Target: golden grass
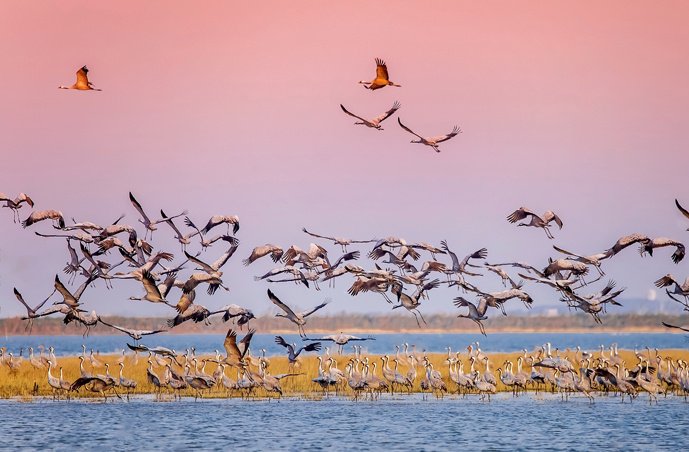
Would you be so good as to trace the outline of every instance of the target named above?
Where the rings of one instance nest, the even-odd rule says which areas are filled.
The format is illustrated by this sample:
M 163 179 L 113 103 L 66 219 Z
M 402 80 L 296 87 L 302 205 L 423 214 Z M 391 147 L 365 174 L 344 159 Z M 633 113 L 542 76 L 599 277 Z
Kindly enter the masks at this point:
M 28 360 L 23 360 L 19 369 L 12 372 L 7 365 L 0 366 L 0 398 L 18 398 L 22 400 L 29 400 L 33 397 L 52 396 L 53 392 L 47 381 L 47 369 L 34 367 Z M 284 395 L 318 399 L 322 393 L 321 388 L 311 381 L 318 373 L 318 363 L 315 355 L 300 358 L 297 368 L 290 369 L 286 357 L 269 357 L 269 371 L 271 375 L 293 372 L 303 374 L 282 380 L 281 384 Z M 153 394 L 157 390 L 146 380 L 147 356 L 139 356 L 136 363 L 133 354 L 128 354 L 125 361 L 124 376 L 137 381 L 137 388 L 130 394 Z M 52 376 L 59 377 L 59 367 L 63 367 L 63 378 L 71 383 L 80 376 L 78 356 L 58 358 L 58 367 L 52 370 Z M 450 391 L 456 391 L 456 385 L 448 379 L 447 354 L 429 354 L 428 358 L 436 370 L 440 370 Z M 488 353 L 491 363 L 491 371 L 497 376 L 497 369 L 507 360 L 514 362 L 516 371 L 516 360 L 522 353 Z M 101 355 L 96 358 L 102 363 L 109 363 L 111 375 L 117 379 L 119 370 L 117 362 L 121 355 Z M 689 350 L 660 350 L 660 356 L 689 361 Z M 637 361 L 633 351 L 621 350 L 618 355 L 632 368 Z M 204 397 L 227 397 L 225 389 L 216 387 L 210 393 L 204 393 Z M 78 392 L 70 392 L 71 397 L 101 397 L 83 388 Z M 334 355 L 340 369 L 344 370 L 346 364 L 352 355 Z M 368 355 L 370 363 L 377 362 L 377 375 L 382 378 L 380 355 Z M 87 359 L 85 368 L 93 374 L 105 374 L 105 367 L 91 368 Z M 419 366 L 414 391 L 420 391 L 419 383 L 423 377 L 423 367 Z M 464 372 L 468 374 L 470 365 L 468 358 L 464 352 L 460 357 L 464 365 Z M 225 372 L 232 380 L 237 380 L 237 371 L 229 367 Z M 154 370 L 162 380 L 164 368 L 157 366 L 154 361 Z M 207 363 L 206 372 L 210 374 L 215 370 L 217 364 Z M 575 363 L 574 351 L 561 353 Z M 408 366 L 401 364 L 398 370 L 403 374 L 407 374 Z M 184 396 L 194 396 L 194 390 L 187 390 L 180 393 Z M 262 389 L 255 392 L 258 397 L 268 395 Z M 498 382 L 498 392 L 509 390 Z M 229 396 L 239 397 L 241 393 L 234 391 Z M 352 394 L 347 387 L 341 394 Z M 485 367 L 481 365 L 476 368 L 483 373 Z M 523 371 L 528 373 L 531 369 L 525 365 Z M 168 389 L 167 396 L 172 399 L 172 394 Z M 211 355 L 198 358 L 213 358 Z M 118 392 L 125 393 L 121 387 Z M 656 352 L 651 352 L 654 359 Z

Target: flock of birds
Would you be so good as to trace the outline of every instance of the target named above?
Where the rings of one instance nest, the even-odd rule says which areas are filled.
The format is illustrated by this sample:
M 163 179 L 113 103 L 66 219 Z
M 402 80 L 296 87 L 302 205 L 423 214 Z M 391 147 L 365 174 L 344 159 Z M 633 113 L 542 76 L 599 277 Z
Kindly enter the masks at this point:
M 143 230 L 143 237 L 134 226 L 122 222 L 124 214 L 105 226 L 73 219 L 70 225 L 59 210 L 33 210 L 21 223 L 25 229 L 51 219 L 53 227 L 51 232 L 35 232 L 39 237 L 65 239 L 69 259 L 63 269 L 66 282 L 56 273 L 51 294 L 36 305 L 29 304 L 16 287 L 13 293 L 26 310 L 27 329 L 39 317 L 62 315 L 65 324 L 75 323 L 83 326 L 85 335 L 99 323 L 125 334 L 138 342 L 145 336 L 161 333 L 188 321 L 209 323 L 209 319 L 216 315 L 241 327 L 256 317 L 250 309 L 234 304 L 211 309 L 197 301 L 197 292 L 202 286 L 211 297 L 220 288 L 229 290 L 223 280 L 223 267 L 239 248 L 239 217 L 235 215 L 213 215 L 199 228 L 185 211 L 168 216 L 161 208 L 159 218 L 152 219 L 133 194 L 128 195 Z M 488 308 L 498 309 L 505 316 L 507 301 L 519 300 L 529 309 L 533 303 L 525 283 L 549 286 L 569 308 L 587 313 L 599 324 L 608 305 L 620 305 L 616 298 L 624 292 L 611 280 L 596 292 L 583 293 L 584 289 L 604 277 L 603 263 L 636 243 L 641 255 L 653 255 L 656 248 L 673 247 L 672 262 L 682 262 L 686 248 L 681 242 L 663 237 L 651 238 L 637 233 L 623 236 L 605 251 L 590 255 L 573 253 L 557 246 L 552 246 L 562 257 L 550 258 L 541 269 L 524 262 L 490 263 L 486 261 L 488 250 L 484 246 L 460 258 L 445 239 L 437 246 L 422 242 L 414 243 L 392 236 L 381 239 L 354 240 L 317 234 L 304 228 L 305 234 L 316 239 L 328 241 L 342 250 L 335 259 L 322 244 L 312 243 L 304 250 L 295 244 L 285 248 L 269 243 L 255 247 L 242 264 L 252 266 L 268 257 L 277 266 L 253 279 L 275 285 L 290 282 L 317 290 L 326 282 L 331 285 L 346 276 L 354 279 L 346 292 L 353 296 L 365 293 L 379 294 L 393 309 L 402 308 L 414 316 L 419 327 L 426 322 L 420 310 L 422 303 L 439 286 L 455 287 L 462 293 L 452 300 L 461 311 L 458 316 L 475 321 L 482 334 L 486 334 L 483 323 L 488 317 Z M 109 289 L 126 280 L 137 282 L 143 293 L 128 298 L 169 306 L 174 315 L 163 325 L 147 330 L 136 330 L 117 325 L 84 308 L 83 298 L 86 289 L 100 281 Z M 552 224 L 562 229 L 563 221 L 552 210 L 539 215 L 523 206 L 507 216 L 507 220 L 520 226 L 540 228 L 552 240 Z M 301 337 L 307 337 L 305 327 L 310 316 L 327 306 L 333 300 L 327 299 L 306 312 L 298 312 L 268 288 L 267 299 L 282 312 L 276 315 L 293 323 Z M 665 288 L 668 296 L 689 311 L 689 277 L 681 284 L 670 273 L 658 279 L 654 284 Z M 164 224 L 179 244 L 184 258 L 175 263 L 172 251 L 155 249 L 152 236 Z M 34 208 L 34 201 L 23 192 L 13 199 L 0 192 L 0 199 L 12 212 L 14 222 L 20 222 L 19 212 L 25 205 Z M 478 277 L 495 273 L 505 290 L 493 291 L 477 286 Z M 351 251 L 350 246 L 372 244 L 366 254 L 370 264 L 363 268 L 360 250 Z M 223 252 L 211 262 L 202 255 L 224 244 Z M 198 244 L 198 251 L 191 255 L 187 249 L 193 244 Z M 79 276 L 83 282 L 75 289 L 69 288 Z M 676 201 L 680 213 L 689 218 L 689 213 Z M 177 223 L 181 216 L 186 229 L 183 233 Z M 56 292 L 60 299 L 45 307 Z M 596 271 L 596 278 L 589 278 L 591 267 Z M 475 302 L 467 298 L 469 294 L 475 295 Z M 516 269 L 517 280 L 509 269 Z M 186 266 L 194 268 L 185 274 Z
M 423 137 L 404 125 L 398 116 L 398 123 L 402 129 L 416 137 L 411 143 L 416 143 L 425 145 L 430 147 L 438 153 L 440 153 L 439 144 L 448 140 L 456 136 L 461 130 L 458 126 L 454 126 L 451 132 L 443 135 L 428 137 Z M 391 81 L 390 82 L 387 65 L 384 60 L 376 57 L 376 74 L 375 78 L 369 81 L 363 80 L 359 81 L 365 88 L 374 91 L 389 86 L 400 87 L 402 86 Z M 339 104 L 344 113 L 359 120 L 354 124 L 362 125 L 379 130 L 383 130 L 381 123 L 394 114 L 401 106 L 400 102 L 395 101 L 391 108 L 384 113 L 372 119 L 366 119 L 349 111 L 344 105 Z M 102 91 L 95 87 L 88 79 L 88 74 L 89 70 L 86 66 L 82 66 L 76 73 L 76 82 L 70 86 L 59 86 L 58 89 L 71 89 L 85 91 Z
M 649 403 L 658 402 L 658 396 L 673 393 L 686 399 L 689 395 L 689 363 L 680 358 L 664 357 L 657 349 L 635 350 L 632 359 L 637 361 L 628 365 L 613 343 L 607 350 L 602 344 L 599 351 L 567 350 L 562 353 L 547 342 L 530 353 L 525 349 L 513 359 L 498 362 L 497 375 L 491 370 L 493 363 L 477 342 L 468 346 L 465 354 L 447 349 L 447 355 L 437 369 L 427 355 L 406 343 L 395 347 L 395 353 L 379 356 L 365 355 L 360 346 L 352 345 L 353 355 L 331 354 L 328 346 L 323 354 L 317 356 L 317 374 L 309 376 L 306 382 L 326 396 L 330 393 L 352 395 L 355 400 L 361 397 L 377 399 L 384 393 L 411 393 L 417 390 L 440 397 L 452 393 L 464 395 L 475 394 L 488 401 L 498 390 L 499 383 L 516 397 L 529 390 L 557 392 L 565 401 L 573 394 L 584 396 L 593 404 L 595 396 L 620 395 L 622 403 L 627 396 L 630 402 L 643 392 L 648 393 Z M 238 395 L 244 398 L 283 395 L 282 381 L 289 378 L 304 376 L 298 356 L 303 351 L 320 351 L 320 341 L 297 349 L 278 335 L 274 341 L 288 350 L 289 372 L 272 375 L 270 370 L 271 360 L 261 348 L 261 356 L 252 356 L 250 352 L 251 341 L 255 331 L 251 330 L 239 341 L 236 332 L 230 327 L 224 342 L 225 357 L 217 350 L 212 357 L 197 357 L 193 347 L 180 354 L 164 347 L 128 346 L 135 352 L 128 356 L 124 350 L 115 363 L 119 369 L 119 375 L 110 375 L 110 363 L 102 363 L 94 353 L 87 354 L 85 345 L 79 359 L 79 376 L 73 381 L 67 381 L 51 346 L 46 357 L 42 347 L 38 356 L 30 348 L 28 360 L 34 368 L 44 370 L 54 398 L 67 397 L 83 388 L 101 395 L 106 401 L 109 393 L 121 398 L 137 390 L 138 382 L 124 375 L 125 364 L 137 365 L 139 352 L 148 352 L 146 380 L 154 390 L 157 399 L 166 395 L 181 399 L 183 391 L 194 395 L 195 399 L 206 394 L 216 397 Z M 0 363 L 15 371 L 20 368 L 22 359 L 7 355 L 4 348 L 0 352 Z M 329 340 L 343 345 L 350 341 L 371 339 L 332 335 L 318 340 Z M 346 362 L 343 371 L 337 366 L 340 359 Z M 104 367 L 105 374 L 94 373 Z
M 139 351 L 157 352 L 139 343 L 144 337 L 168 331 L 187 321 L 208 324 L 215 315 L 234 322 L 241 328 L 256 317 L 250 309 L 232 303 L 215 309 L 206 307 L 197 300 L 197 293 L 202 287 L 210 297 L 220 289 L 229 290 L 223 279 L 223 267 L 238 249 L 240 222 L 237 215 L 215 215 L 197 226 L 186 210 L 169 216 L 161 209 L 155 218 L 150 215 L 130 192 L 129 197 L 143 231 L 123 222 L 124 214 L 106 226 L 72 218 L 70 225 L 60 210 L 34 210 L 20 223 L 25 229 L 52 221 L 52 230 L 34 233 L 41 237 L 65 239 L 68 255 L 63 280 L 56 273 L 51 294 L 38 304 L 29 304 L 16 287 L 13 293 L 26 310 L 27 329 L 39 318 L 60 315 L 65 324 L 74 323 L 83 326 L 85 335 L 99 324 L 130 336 L 136 343 L 129 348 Z M 276 285 L 287 281 L 320 291 L 319 284 L 331 284 L 347 275 L 354 279 L 346 292 L 353 296 L 368 292 L 377 294 L 394 309 L 402 308 L 413 315 L 419 327 L 426 322 L 419 308 L 441 284 L 456 288 L 460 293 L 452 302 L 460 311 L 458 317 L 471 319 L 485 336 L 483 321 L 488 318 L 488 307 L 507 315 L 505 304 L 510 300 L 520 300 L 528 309 L 534 303 L 524 284 L 538 284 L 550 287 L 569 308 L 587 313 L 600 324 L 608 305 L 620 305 L 616 299 L 624 292 L 611 280 L 596 292 L 584 293 L 585 289 L 604 277 L 603 263 L 636 243 L 641 255 L 652 255 L 657 248 L 673 247 L 672 262 L 679 263 L 685 257 L 685 245 L 679 241 L 663 237 L 653 238 L 637 233 L 621 237 L 608 249 L 595 254 L 575 253 L 553 245 L 558 255 L 539 268 L 524 262 L 487 263 L 488 250 L 484 246 L 461 257 L 445 239 L 438 246 L 423 242 L 411 242 L 399 237 L 357 240 L 317 234 L 304 228 L 305 235 L 340 247 L 342 254 L 334 258 L 323 244 L 311 243 L 305 250 L 296 245 L 284 247 L 268 243 L 254 248 L 243 262 L 247 267 L 268 256 L 277 266 L 254 278 Z M 100 282 L 109 289 L 125 280 L 136 282 L 143 292 L 128 298 L 169 306 L 172 317 L 164 324 L 145 331 L 123 327 L 84 309 L 86 289 Z M 522 206 L 506 217 L 518 226 L 541 228 L 549 240 L 554 238 L 552 226 L 563 227 L 562 219 L 551 210 L 540 214 Z M 306 312 L 297 312 L 268 288 L 267 299 L 282 312 L 276 315 L 293 323 L 304 341 L 309 341 L 305 328 L 309 317 L 330 304 L 329 298 Z M 217 362 L 219 371 L 228 365 L 235 366 L 246 375 L 250 367 L 244 361 L 253 330 L 237 343 L 235 330 L 230 329 L 225 344 L 227 357 Z M 689 311 L 689 276 L 682 283 L 669 273 L 654 283 Z M 12 211 L 14 223 L 19 222 L 22 207 L 34 208 L 34 200 L 23 192 L 12 198 L 0 192 L 0 204 Z M 176 263 L 174 253 L 154 247 L 153 233 L 165 227 L 180 245 L 182 258 Z M 376 78 L 359 82 L 372 92 L 387 86 L 401 86 L 390 81 L 386 62 L 376 58 Z M 349 380 L 379 379 L 363 360 L 355 358 L 344 375 Z M 400 127 L 419 138 L 411 142 L 424 144 L 439 152 L 438 145 L 462 132 L 457 126 L 447 135 L 423 138 L 397 119 Z M 341 105 L 343 112 L 360 120 L 356 123 L 382 131 L 381 124 L 401 107 L 396 101 L 384 114 L 369 120 L 354 114 Z M 167 366 L 166 376 L 158 381 L 179 381 L 192 387 L 191 380 L 204 373 L 187 362 L 181 380 L 177 378 L 171 362 Z M 278 336 L 275 343 L 285 348 L 291 364 L 295 362 L 300 353 L 320 350 L 320 340 L 298 348 Z M 82 373 L 82 377 L 71 385 L 72 389 L 88 384 L 95 392 L 115 378 Z M 88 67 L 78 69 L 76 83 L 60 89 L 97 90 L 88 79 Z M 504 290 L 496 291 L 479 287 L 476 279 L 489 273 L 498 276 Z M 340 334 L 325 337 L 341 346 L 352 340 L 368 340 Z M 426 360 L 426 378 L 432 387 L 436 370 Z M 266 379 L 267 366 L 259 363 L 256 375 Z M 223 253 L 214 253 L 215 260 L 210 261 L 203 256 L 221 246 Z M 450 374 L 462 371 L 449 357 Z M 350 251 L 351 246 L 369 244 L 371 249 Z M 679 212 L 689 219 L 689 212 L 675 200 Z M 479 372 L 472 369 L 469 379 L 476 385 Z M 618 367 L 616 377 L 618 383 L 626 378 Z M 559 367 L 562 379 L 573 373 Z M 572 384 L 583 384 L 584 371 Z M 386 359 L 383 364 L 384 374 L 391 371 Z M 294 374 L 273 376 L 277 382 Z M 59 294 L 59 300 L 47 305 L 55 293 Z M 367 266 L 361 262 L 362 252 L 370 262 Z M 333 371 L 334 358 L 330 358 L 328 371 Z M 544 359 L 532 359 L 535 368 Z M 197 252 L 189 253 L 188 248 L 197 245 Z M 325 378 L 327 371 L 322 369 L 318 378 Z M 82 279 L 79 286 L 72 288 L 78 278 Z M 590 268 L 598 275 L 591 279 Z M 689 328 L 665 324 L 671 328 Z

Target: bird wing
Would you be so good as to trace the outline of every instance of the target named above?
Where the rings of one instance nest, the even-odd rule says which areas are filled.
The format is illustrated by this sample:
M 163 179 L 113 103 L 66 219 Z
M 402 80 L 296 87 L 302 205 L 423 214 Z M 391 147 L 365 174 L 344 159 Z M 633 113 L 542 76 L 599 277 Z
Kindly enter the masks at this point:
M 549 210 L 544 213 L 543 218 L 544 222 L 549 223 L 547 222 L 553 221 L 557 224 L 560 229 L 563 227 L 563 223 L 561 219 L 553 212 Z
M 146 223 L 150 223 L 150 219 L 149 218 L 145 213 L 142 207 L 138 201 L 135 198 L 131 192 L 129 192 L 129 197 L 132 204 L 142 217 Z
M 59 279 L 58 275 L 55 276 L 55 281 L 54 285 L 56 290 L 62 295 L 64 300 L 67 305 L 73 308 L 78 307 L 78 302 L 74 295 L 67 289 Z
M 369 121 L 359 116 L 354 114 L 349 111 L 341 104 L 340 105 L 341 109 L 347 114 L 360 120 L 364 122 L 369 122 Z M 308 235 L 313 235 L 317 237 L 321 237 L 313 234 L 310 234 Z
M 535 213 L 524 207 L 520 207 L 507 217 L 507 218 L 510 223 L 514 223 L 525 218 L 530 215 L 533 216 L 540 218 Z
M 405 130 L 419 138 L 419 139 L 424 140 L 424 138 L 416 133 L 412 131 L 412 130 L 403 124 L 398 115 L 398 122 L 401 127 Z
M 313 351 L 320 351 L 321 347 L 321 342 L 313 342 L 301 348 L 300 352 L 301 350 L 308 352 Z
M 178 237 L 182 237 L 182 235 L 178 228 L 176 226 L 171 219 L 170 220 L 161 208 L 160 212 L 162 219 L 171 227 Z
M 431 138 L 429 141 L 433 141 L 437 144 L 448 140 L 452 138 L 458 134 L 459 133 L 461 133 L 461 129 L 457 126 L 454 126 L 452 131 L 448 134 L 436 137 Z
M 689 218 L 689 211 L 688 211 L 680 205 L 680 204 L 677 199 L 675 199 L 675 203 L 680 212 L 687 218 Z
M 241 358 L 243 359 L 249 349 L 251 339 L 255 333 L 255 329 L 250 329 L 246 335 L 244 336 L 240 342 L 241 348 L 240 347 L 241 353 Z
M 157 286 L 156 282 L 153 277 L 149 271 L 144 270 L 142 273 L 142 281 L 145 291 L 149 294 L 155 297 L 160 299 L 164 299 Z
M 127 329 L 116 325 L 114 325 L 102 320 L 100 316 L 97 318 L 99 322 L 114 329 L 122 332 L 129 335 L 132 334 L 132 330 Z
M 301 230 L 305 233 L 311 236 L 328 240 L 335 241 L 336 239 L 337 238 L 331 237 L 329 237 L 316 234 L 309 231 L 308 231 L 305 227 Z M 351 115 L 358 118 L 363 120 L 363 119 L 355 115 Z
M 376 58 L 375 61 L 377 66 L 376 69 L 376 78 L 378 79 L 389 80 L 388 76 L 389 78 L 387 67 L 385 61 L 379 58 Z
M 227 358 L 233 357 L 237 360 L 241 360 L 242 354 L 239 349 L 237 345 L 237 334 L 231 327 L 227 334 L 223 344 L 226 352 Z
M 235 252 L 238 248 L 238 245 L 233 245 L 211 265 L 211 268 L 215 270 L 219 270 Z
M 76 84 L 82 86 L 89 86 L 89 83 L 87 75 L 88 69 L 86 66 L 84 66 L 81 68 L 76 72 L 77 82 Z
M 382 122 L 396 112 L 401 106 L 401 104 L 397 101 L 395 101 L 392 107 L 384 113 L 373 119 L 372 122 L 382 123 L 380 122 Z
M 442 240 L 441 243 L 441 248 L 447 252 L 451 259 L 453 264 L 453 270 L 459 269 L 460 265 L 457 255 L 453 252 L 449 250 L 446 240 Z
M 468 255 L 462 260 L 461 265 L 462 268 L 467 265 L 470 259 L 485 259 L 487 256 L 487 250 L 486 248 L 482 248 Z
M 275 295 L 269 288 L 267 291 L 268 296 L 272 303 L 279 307 L 281 309 L 291 318 L 297 318 L 297 317 L 293 310 L 279 299 Z
M 307 317 L 314 313 L 325 306 L 333 300 L 329 299 L 326 299 L 324 302 L 318 305 L 311 310 L 302 314 L 304 316 L 302 317 Z
M 672 276 L 672 275 L 668 274 L 655 281 L 654 284 L 659 288 L 666 287 L 677 283 Z
M 27 311 L 36 311 L 31 308 L 28 305 L 23 298 L 23 297 L 19 291 L 15 288 L 13 288 L 15 297 L 19 300 L 18 301 L 21 303 L 26 307 Z
M 584 258 L 584 256 L 565 250 L 554 245 L 553 244 L 553 248 L 557 251 L 564 254 L 571 256 L 580 258 Z
M 214 273 L 216 270 L 211 266 L 195 257 L 195 256 L 190 255 L 189 253 L 185 251 L 185 255 L 187 259 L 199 266 L 205 271 L 210 274 L 210 273 Z
M 689 332 L 689 327 L 685 326 L 677 326 L 669 324 L 665 322 L 662 322 L 662 324 L 666 327 L 675 329 L 679 329 L 683 331 Z

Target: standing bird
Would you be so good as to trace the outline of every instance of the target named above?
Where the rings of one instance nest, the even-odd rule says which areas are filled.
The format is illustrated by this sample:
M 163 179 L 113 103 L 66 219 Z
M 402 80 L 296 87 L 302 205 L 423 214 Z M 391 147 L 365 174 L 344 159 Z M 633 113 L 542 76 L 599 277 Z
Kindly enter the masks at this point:
M 86 90 L 103 91 L 100 89 L 96 89 L 93 85 L 88 79 L 87 75 L 89 71 L 88 67 L 83 65 L 76 73 L 77 78 L 76 83 L 70 86 L 58 86 L 58 89 L 65 89 Z
M 390 85 L 390 86 L 401 87 L 401 85 L 396 84 L 390 81 L 387 66 L 384 60 L 377 58 L 375 60 L 377 66 L 376 69 L 376 77 L 372 81 L 368 81 L 362 80 L 357 83 L 363 84 L 365 88 L 373 91 L 384 87 Z
M 347 114 L 351 116 L 360 120 L 360 122 L 355 122 L 354 125 L 364 125 L 370 128 L 374 128 L 378 130 L 384 130 L 381 126 L 382 122 L 396 112 L 402 105 L 396 100 L 393 105 L 389 110 L 382 114 L 370 120 L 368 120 L 352 113 L 345 108 L 341 103 L 340 105 L 341 109 Z
M 544 213 L 543 215 L 539 216 L 529 209 L 525 207 L 520 207 L 508 216 L 507 219 L 510 223 L 514 223 L 520 220 L 522 220 L 530 216 L 531 218 L 530 223 L 520 223 L 516 226 L 524 226 L 539 227 L 544 230 L 548 238 L 553 239 L 554 237 L 549 229 L 549 223 L 554 221 L 561 230 L 563 226 L 563 222 L 555 213 L 549 210 Z
M 438 144 L 448 140 L 452 138 L 458 134 L 463 132 L 461 130 L 458 126 L 454 126 L 452 131 L 448 134 L 432 137 L 423 137 L 419 135 L 406 126 L 402 122 L 398 116 L 398 122 L 401 127 L 408 132 L 415 136 L 419 138 L 418 140 L 412 140 L 411 143 L 417 143 L 426 145 L 431 147 L 438 153 L 440 152 Z
M 306 318 L 327 305 L 331 300 L 327 299 L 322 303 L 318 305 L 311 310 L 306 312 L 295 313 L 291 308 L 278 299 L 272 291 L 268 288 L 267 292 L 268 296 L 272 303 L 279 307 L 285 314 L 276 313 L 276 317 L 286 318 L 298 326 L 299 335 L 303 338 L 307 338 L 303 327 L 306 323 Z
M 306 352 L 315 351 L 320 351 L 322 343 L 318 342 L 312 342 L 305 346 L 301 347 L 297 349 L 295 344 L 290 344 L 285 341 L 283 337 L 279 336 L 275 336 L 275 342 L 279 345 L 284 346 L 287 350 L 289 364 L 293 365 L 297 362 L 297 358 L 302 351 Z

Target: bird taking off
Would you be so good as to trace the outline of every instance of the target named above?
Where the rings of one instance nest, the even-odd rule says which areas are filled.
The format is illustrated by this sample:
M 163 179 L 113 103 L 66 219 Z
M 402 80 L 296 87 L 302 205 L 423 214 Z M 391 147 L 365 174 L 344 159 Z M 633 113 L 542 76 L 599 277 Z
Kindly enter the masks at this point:
M 365 88 L 373 91 L 384 87 L 389 85 L 391 86 L 400 87 L 402 86 L 394 83 L 389 80 L 388 70 L 385 61 L 377 57 L 375 60 L 377 66 L 376 69 L 376 77 L 371 81 L 367 81 L 363 80 L 358 82 L 364 85 Z
M 87 73 L 88 75 L 89 70 L 86 66 L 82 66 L 76 73 L 77 78 L 76 83 L 70 86 L 59 86 L 58 89 L 64 89 L 87 90 L 101 91 L 103 90 L 94 87 L 92 83 L 88 79 Z

